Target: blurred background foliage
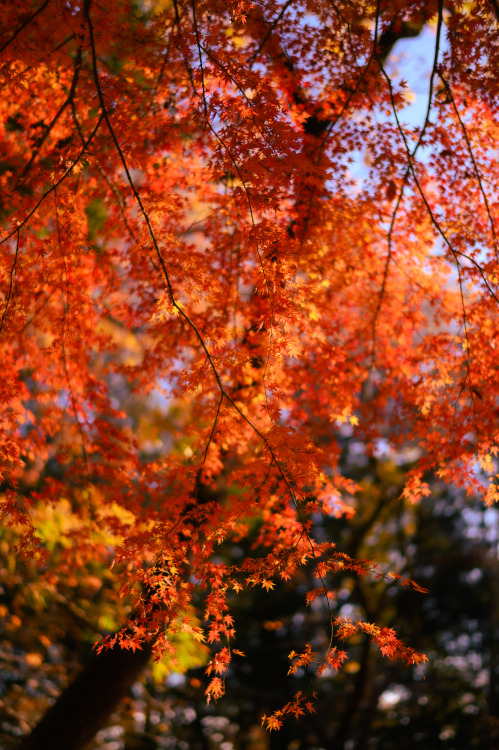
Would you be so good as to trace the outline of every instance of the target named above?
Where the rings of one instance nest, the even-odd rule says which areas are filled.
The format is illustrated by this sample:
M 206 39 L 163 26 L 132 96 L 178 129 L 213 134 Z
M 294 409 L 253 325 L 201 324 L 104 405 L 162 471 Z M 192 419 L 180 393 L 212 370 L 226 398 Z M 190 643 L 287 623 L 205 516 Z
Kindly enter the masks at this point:
M 400 498 L 405 476 L 415 458 L 377 450 L 371 456 L 346 428 L 343 436 L 342 471 L 361 487 L 352 501 L 355 511 L 353 518 L 317 517 L 316 534 L 336 541 L 338 549 L 356 558 L 375 560 L 382 570 L 413 579 L 430 591 L 424 595 L 374 573 L 363 578 L 339 572 L 327 582 L 336 597 L 331 602 L 334 615 L 377 622 L 396 631 L 405 642 L 430 657 L 425 667 L 410 668 L 383 658 L 367 636 L 359 635 L 340 645 L 348 651 L 348 660 L 339 674 L 327 670 L 318 681 L 305 669 L 287 677 L 289 651 L 298 651 L 308 640 L 319 655 L 326 650 L 330 637 L 328 608 L 322 597 L 305 606 L 305 593 L 318 584 L 305 567 L 298 582 L 283 583 L 268 593 L 256 588 L 234 594 L 232 603 L 237 635 L 231 646 L 246 656 L 235 655 L 226 679 L 226 696 L 207 706 L 204 695 L 207 649 L 184 635 L 178 637 L 176 663 L 166 657 L 158 664 L 151 663 L 109 725 L 93 740 L 92 750 L 309 750 L 361 750 L 496 749 L 499 745 L 499 574 L 498 564 L 499 514 L 428 477 L 432 494 L 413 507 Z M 94 550 L 67 544 L 68 534 L 78 536 L 78 493 L 97 490 L 72 486 L 68 476 L 67 497 L 56 500 L 52 507 L 34 508 L 32 517 L 44 547 L 56 556 L 60 574 L 58 586 L 53 585 L 49 570 L 37 570 L 31 561 L 19 561 L 16 551 L 17 529 L 2 529 L 0 537 L 0 712 L 2 747 L 11 750 L 36 722 L 76 672 L 91 658 L 93 643 L 124 624 L 132 602 L 115 597 L 116 583 L 111 565 L 113 545 L 120 540 L 97 523 Z M 127 410 L 142 441 L 144 461 L 165 449 L 182 451 L 188 461 L 189 445 L 178 439 L 185 416 L 177 403 L 166 415 L 151 396 L 144 404 L 128 403 Z M 298 690 L 317 691 L 316 713 L 284 724 L 282 730 L 269 734 L 260 728 L 261 717 L 283 706 Z M 258 531 L 256 524 L 247 540 L 221 544 L 219 558 L 229 564 L 247 554 L 260 554 L 254 544 Z M 27 495 L 59 469 L 50 462 L 36 468 L 27 460 Z

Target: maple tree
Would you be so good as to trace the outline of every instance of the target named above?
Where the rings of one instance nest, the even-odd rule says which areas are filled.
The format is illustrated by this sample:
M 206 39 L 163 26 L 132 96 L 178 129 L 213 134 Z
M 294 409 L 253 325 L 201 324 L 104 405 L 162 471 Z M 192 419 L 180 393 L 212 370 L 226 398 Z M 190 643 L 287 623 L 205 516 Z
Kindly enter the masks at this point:
M 356 484 L 341 472 L 339 432 L 349 426 L 373 454 L 381 442 L 399 453 L 418 449 L 402 495 L 412 503 L 429 494 L 428 472 L 492 503 L 497 499 L 497 234 L 497 88 L 499 8 L 495 2 L 284 2 L 64 2 L 2 4 L 0 54 L 3 83 L 0 176 L 2 189 L 1 288 L 2 509 L 21 558 L 39 567 L 39 588 L 54 591 L 112 567 L 111 576 L 129 614 L 122 630 L 100 642 L 97 651 L 152 649 L 157 660 L 174 651 L 181 635 L 216 646 L 208 664 L 207 699 L 222 696 L 235 625 L 228 605 L 229 594 L 257 586 L 269 591 L 295 577 L 302 566 L 312 566 L 316 581 L 306 601 L 322 600 L 332 623 L 330 645 L 319 655 L 310 646 L 292 656 L 291 669 L 314 662 L 318 671 L 341 668 L 349 635 L 365 632 L 386 656 L 417 664 L 425 659 L 382 623 L 340 620 L 333 605 L 336 573 L 397 579 L 398 574 L 349 554 L 313 530 L 317 514 L 349 516 Z M 417 127 L 404 120 L 410 91 L 389 69 L 389 56 L 397 40 L 416 35 L 427 25 L 435 30 L 426 114 Z M 256 552 L 228 565 L 216 554 L 222 541 L 245 539 L 257 523 Z M 314 709 L 310 697 L 302 693 L 264 721 L 276 729 L 286 716 Z M 133 407 L 143 398 L 164 412 L 163 420 L 143 424 Z M 352 176 L 352 163 L 362 153 L 368 162 L 362 179 Z M 405 577 L 400 584 L 420 591 L 419 584 Z

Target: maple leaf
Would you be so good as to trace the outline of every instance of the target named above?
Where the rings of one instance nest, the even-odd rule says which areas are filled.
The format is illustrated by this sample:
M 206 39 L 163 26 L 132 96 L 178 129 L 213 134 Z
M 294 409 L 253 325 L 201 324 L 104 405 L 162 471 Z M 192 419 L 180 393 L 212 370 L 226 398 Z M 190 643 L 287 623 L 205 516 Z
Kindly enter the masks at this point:
M 225 694 L 225 688 L 222 680 L 218 677 L 214 677 L 210 682 L 205 691 L 208 705 L 212 699 L 216 700 L 221 697 Z
M 275 583 L 269 580 L 265 580 L 261 582 L 262 588 L 263 588 L 267 591 L 271 590 L 275 587 Z
M 127 649 L 131 649 L 135 654 L 136 649 L 140 650 L 142 649 L 142 645 L 138 639 L 127 639 L 129 640 L 123 642 L 123 646 Z

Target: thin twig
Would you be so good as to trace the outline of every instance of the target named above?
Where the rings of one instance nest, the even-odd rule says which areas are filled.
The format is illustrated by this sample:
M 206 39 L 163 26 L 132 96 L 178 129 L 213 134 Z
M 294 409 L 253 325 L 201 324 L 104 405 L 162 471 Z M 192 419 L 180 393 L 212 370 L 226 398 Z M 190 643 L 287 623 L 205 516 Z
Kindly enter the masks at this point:
M 104 118 L 102 113 L 94 129 L 84 144 L 82 149 L 76 158 L 70 166 L 64 173 L 61 178 L 46 191 L 44 192 L 42 196 L 33 208 L 21 223 L 4 238 L 0 241 L 0 245 L 6 242 L 24 227 L 46 198 L 59 187 L 69 174 L 70 174 L 81 159 L 95 135 L 101 123 Z
M 430 218 L 430 220 L 452 255 L 456 264 L 463 316 L 463 321 L 466 344 L 466 369 L 467 373 L 465 381 L 469 382 L 470 399 L 475 417 L 475 426 L 476 424 L 476 417 L 474 391 L 471 379 L 469 335 L 462 277 L 461 272 L 461 265 L 459 261 L 459 257 L 465 257 L 480 269 L 482 277 L 490 293 L 499 305 L 499 300 L 489 285 L 483 273 L 478 264 L 462 252 L 456 250 L 453 246 L 442 228 L 429 204 L 415 171 L 412 155 L 396 109 L 392 83 L 381 61 L 378 60 L 380 70 L 387 83 L 392 109 L 397 126 L 405 147 L 412 176 L 421 198 Z
M 45 0 L 39 8 L 21 24 L 10 38 L 4 44 L 0 49 L 0 54 L 14 41 L 21 31 L 29 25 L 39 13 L 41 13 L 49 3 L 51 0 Z
M 77 52 L 75 60 L 73 76 L 69 93 L 66 99 L 60 107 L 50 123 L 45 127 L 45 131 L 38 141 L 34 150 L 29 160 L 23 169 L 18 179 L 14 189 L 15 191 L 28 173 L 34 161 L 40 152 L 45 141 L 50 134 L 60 117 L 68 105 L 73 103 L 75 93 L 82 61 L 82 48 L 80 47 Z
M 65 345 L 65 340 L 67 332 L 67 318 L 69 310 L 69 284 L 66 261 L 62 247 L 59 219 L 58 214 L 57 191 L 54 192 L 55 213 L 59 247 L 62 260 L 65 280 L 66 291 L 64 307 L 63 326 L 61 341 L 62 358 L 68 387 L 72 403 L 75 420 L 82 442 L 82 450 L 87 477 L 88 481 L 90 476 L 87 451 L 86 448 L 85 436 L 81 422 L 78 415 L 76 401 L 69 373 Z
M 291 4 L 292 0 L 287 0 L 281 11 L 274 21 L 269 24 L 269 27 L 265 35 L 258 48 L 254 54 L 250 59 L 249 64 L 251 68 L 258 57 L 262 51 L 266 43 L 279 22 L 283 17 L 287 9 Z
M 389 268 L 392 256 L 392 241 L 394 228 L 397 215 L 402 200 L 405 187 L 411 171 L 410 163 L 408 163 L 405 171 L 397 200 L 392 216 L 389 229 L 387 236 L 388 248 L 382 283 L 377 305 L 372 323 L 372 361 L 374 364 L 375 358 L 376 336 L 376 327 L 377 321 L 381 308 L 385 292 Z M 438 19 L 436 33 L 436 38 L 433 63 L 430 78 L 427 109 L 423 125 L 416 144 L 410 156 L 413 161 L 421 144 L 430 120 L 435 76 L 438 72 L 437 68 L 440 46 L 442 24 L 443 22 L 443 4 L 442 0 L 438 0 Z M 377 39 L 378 17 L 376 17 L 375 36 L 375 40 Z M 381 61 L 376 53 L 376 58 L 381 67 Z
M 191 0 L 191 4 L 195 34 L 199 60 L 201 77 L 202 94 L 203 106 L 206 119 L 208 119 L 208 110 L 206 96 L 204 77 L 204 69 L 202 59 L 201 45 L 197 23 L 195 8 L 195 4 L 194 0 Z
M 89 34 L 94 80 L 101 108 L 102 116 L 105 120 L 113 142 L 117 151 L 131 189 L 148 229 L 154 249 L 161 267 L 172 306 L 186 322 L 192 330 L 207 358 L 209 365 L 221 394 L 261 440 L 273 460 L 286 487 L 311 550 L 313 559 L 316 558 L 313 541 L 306 529 L 306 524 L 296 498 L 291 481 L 268 439 L 242 410 L 228 393 L 222 381 L 206 343 L 198 328 L 176 299 L 169 275 L 147 212 L 133 180 L 126 160 L 109 117 L 99 78 L 93 25 L 90 15 L 90 0 L 84 0 L 84 8 Z M 211 125 L 207 119 L 208 126 L 215 136 L 223 143 Z M 332 623 L 332 612 L 330 613 Z
M 224 396 L 223 391 L 220 396 L 220 400 L 217 409 L 215 417 L 208 442 L 205 451 L 203 459 L 203 465 L 205 463 L 210 445 L 213 439 L 214 434 L 216 426 L 220 412 Z
M 496 260 L 499 260 L 498 255 L 498 242 L 495 227 L 487 197 L 483 186 L 483 182 L 476 162 L 471 144 L 466 127 L 461 117 L 458 109 L 451 89 L 449 84 L 440 71 L 437 72 L 446 90 L 452 104 L 454 111 L 462 129 L 463 133 L 473 165 L 475 173 L 483 199 L 488 217 L 496 256 Z
M 16 247 L 15 251 L 14 260 L 10 273 L 10 279 L 9 288 L 0 326 L 0 334 L 2 333 L 5 320 L 11 298 L 12 294 L 13 286 L 13 279 L 15 272 L 17 262 L 18 258 L 19 249 L 20 233 L 18 228 L 17 231 L 17 236 Z

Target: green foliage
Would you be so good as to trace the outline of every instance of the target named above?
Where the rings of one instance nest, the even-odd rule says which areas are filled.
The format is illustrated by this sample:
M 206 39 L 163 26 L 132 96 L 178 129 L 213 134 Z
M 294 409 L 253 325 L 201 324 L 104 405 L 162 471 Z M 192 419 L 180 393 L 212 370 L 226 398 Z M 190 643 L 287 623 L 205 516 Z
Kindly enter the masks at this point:
M 88 205 L 85 210 L 87 216 L 88 226 L 88 237 L 91 242 L 95 242 L 98 233 L 104 225 L 107 217 L 107 210 L 103 201 L 99 199 L 93 199 Z

